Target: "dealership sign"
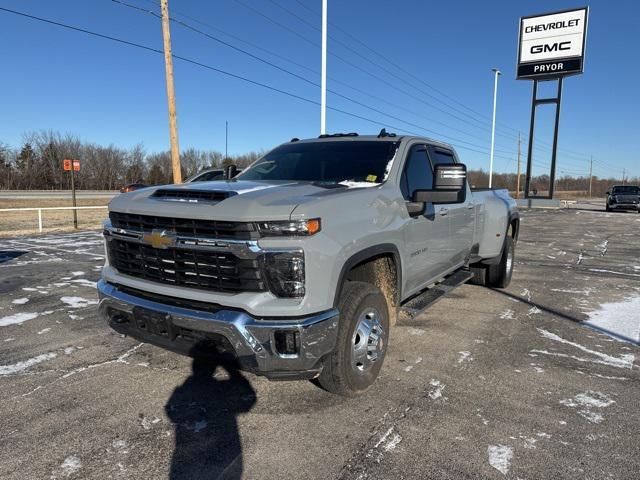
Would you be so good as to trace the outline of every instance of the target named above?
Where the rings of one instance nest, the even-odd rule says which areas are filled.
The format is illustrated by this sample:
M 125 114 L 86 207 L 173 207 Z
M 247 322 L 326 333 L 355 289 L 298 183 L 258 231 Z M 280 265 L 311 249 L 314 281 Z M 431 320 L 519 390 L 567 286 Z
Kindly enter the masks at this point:
M 587 30 L 588 8 L 583 8 L 520 18 L 520 25 L 517 72 L 517 79 L 548 79 L 573 74 L 580 74 L 583 70 L 586 34 Z

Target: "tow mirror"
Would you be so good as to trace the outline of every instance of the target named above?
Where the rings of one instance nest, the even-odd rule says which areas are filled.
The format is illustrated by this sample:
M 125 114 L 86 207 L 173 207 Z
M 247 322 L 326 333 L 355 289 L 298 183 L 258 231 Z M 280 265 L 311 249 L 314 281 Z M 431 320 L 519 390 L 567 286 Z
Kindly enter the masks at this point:
M 429 190 L 417 190 L 413 192 L 412 199 L 413 203 L 452 204 L 464 202 L 466 197 L 466 166 L 463 164 L 437 164 L 434 169 L 433 189 Z
M 232 164 L 227 166 L 224 169 L 224 179 L 229 180 L 236 176 L 237 172 L 237 166 Z

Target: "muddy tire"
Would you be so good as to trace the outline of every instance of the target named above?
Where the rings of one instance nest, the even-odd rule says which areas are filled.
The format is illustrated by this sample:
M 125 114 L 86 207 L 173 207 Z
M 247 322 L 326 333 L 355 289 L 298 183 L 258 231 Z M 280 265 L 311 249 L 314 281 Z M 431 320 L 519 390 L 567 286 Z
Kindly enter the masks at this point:
M 508 286 L 511 280 L 513 271 L 515 252 L 515 245 L 512 237 L 509 235 L 505 237 L 500 261 L 496 264 L 489 266 L 486 271 L 486 285 L 495 288 L 504 288 Z
M 364 391 L 374 383 L 381 369 L 387 348 L 389 333 L 389 319 L 387 302 L 381 290 L 375 286 L 365 282 L 351 281 L 344 284 L 338 307 L 340 314 L 338 336 L 335 349 L 323 360 L 323 369 L 317 381 L 321 387 L 332 393 L 344 396 L 353 396 Z

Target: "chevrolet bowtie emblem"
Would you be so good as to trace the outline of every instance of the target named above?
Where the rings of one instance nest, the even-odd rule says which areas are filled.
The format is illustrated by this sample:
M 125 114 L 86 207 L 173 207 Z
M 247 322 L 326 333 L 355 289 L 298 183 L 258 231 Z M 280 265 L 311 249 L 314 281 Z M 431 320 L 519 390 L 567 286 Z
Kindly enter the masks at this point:
M 142 241 L 150 245 L 155 248 L 160 249 L 166 249 L 176 245 L 176 241 L 177 239 L 174 233 L 166 230 L 153 229 L 151 233 L 145 233 L 142 237 Z

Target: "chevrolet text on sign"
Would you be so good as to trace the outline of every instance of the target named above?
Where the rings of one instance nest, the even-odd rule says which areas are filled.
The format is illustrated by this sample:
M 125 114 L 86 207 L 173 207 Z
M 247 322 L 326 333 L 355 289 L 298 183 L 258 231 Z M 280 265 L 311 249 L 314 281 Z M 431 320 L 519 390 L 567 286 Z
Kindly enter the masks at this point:
M 520 31 L 518 57 L 517 78 L 553 78 L 564 75 L 582 73 L 583 69 L 586 32 L 587 28 L 588 7 L 578 9 L 528 17 L 522 17 L 520 21 Z

